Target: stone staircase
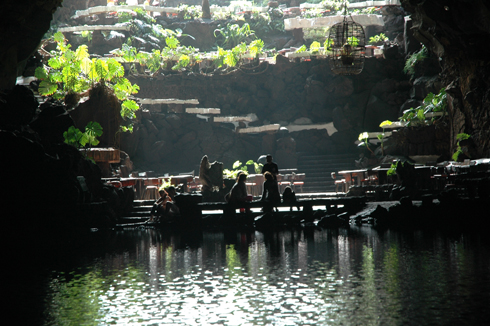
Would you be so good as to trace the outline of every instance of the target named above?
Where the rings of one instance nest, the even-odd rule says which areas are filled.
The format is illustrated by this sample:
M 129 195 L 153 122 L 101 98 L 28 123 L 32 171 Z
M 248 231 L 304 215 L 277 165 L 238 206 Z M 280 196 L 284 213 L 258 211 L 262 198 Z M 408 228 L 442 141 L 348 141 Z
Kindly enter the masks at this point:
M 118 225 L 135 224 L 143 223 L 149 219 L 152 207 L 155 200 L 134 200 L 133 207 L 131 211 L 126 213 L 122 216 L 120 218 Z
M 335 186 L 334 181 L 331 176 L 331 172 L 336 172 L 344 170 L 352 170 L 357 169 L 354 161 L 360 157 L 355 153 L 344 154 L 322 155 L 315 155 L 304 153 L 298 153 L 298 172 L 307 174 L 306 175 L 303 188 L 303 192 L 309 193 L 326 192 L 335 192 Z

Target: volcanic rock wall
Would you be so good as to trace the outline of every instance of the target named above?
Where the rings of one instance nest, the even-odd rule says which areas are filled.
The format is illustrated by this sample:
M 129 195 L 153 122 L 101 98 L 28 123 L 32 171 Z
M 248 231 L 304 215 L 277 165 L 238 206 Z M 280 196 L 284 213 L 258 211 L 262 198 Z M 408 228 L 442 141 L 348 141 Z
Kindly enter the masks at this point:
M 402 0 L 402 6 L 411 13 L 414 36 L 436 55 L 442 68 L 441 79 L 443 85 L 448 85 L 447 91 L 451 96 L 449 106 L 452 153 L 455 149 L 457 134 L 462 132 L 470 134 L 477 147 L 478 157 L 490 157 L 490 96 L 489 92 L 490 68 L 489 58 L 490 54 L 490 49 L 487 44 L 490 40 L 490 2 L 483 0 L 468 1 L 450 0 L 435 0 L 431 1 L 415 0 Z
M 223 75 L 185 74 L 160 75 L 156 77 L 135 77 L 132 81 L 140 86 L 139 98 L 151 98 L 198 99 L 201 108 L 221 108 L 221 116 L 239 116 L 255 113 L 259 119 L 248 126 L 256 126 L 277 123 L 287 128 L 289 124 L 320 123 L 333 122 L 337 131 L 330 136 L 325 129 L 289 133 L 296 143 L 296 151 L 317 154 L 330 154 L 356 151 L 355 142 L 362 131 L 381 131 L 379 124 L 384 120 L 397 120 L 401 106 L 410 98 L 411 85 L 402 71 L 404 60 L 396 48 L 388 48 L 387 59 L 367 58 L 363 73 L 355 76 L 343 76 L 333 75 L 326 59 L 297 62 L 291 62 L 278 55 L 276 65 L 264 62 L 253 70 L 245 68 Z M 141 168 L 160 172 L 194 170 L 203 155 L 208 155 L 210 159 L 224 162 L 227 168 L 236 160 L 256 159 L 261 154 L 276 152 L 278 140 L 285 134 L 241 134 L 234 132 L 234 125 L 213 123 L 211 117 L 208 122 L 186 113 L 184 107 L 177 105 L 143 107 L 133 134 L 124 134 L 121 139 L 121 149 L 127 152 Z

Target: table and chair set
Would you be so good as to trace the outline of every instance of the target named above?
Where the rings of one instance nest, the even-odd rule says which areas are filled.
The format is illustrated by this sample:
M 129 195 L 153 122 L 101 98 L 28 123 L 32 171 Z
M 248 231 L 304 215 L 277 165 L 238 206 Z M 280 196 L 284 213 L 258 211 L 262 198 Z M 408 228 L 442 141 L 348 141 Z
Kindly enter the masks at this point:
M 193 170 L 192 172 L 169 176 L 162 176 L 156 177 L 149 175 L 145 172 L 141 173 L 132 173 L 130 177 L 124 178 L 105 178 L 106 183 L 110 184 L 117 188 L 131 186 L 135 189 L 135 200 L 154 200 L 159 198 L 158 190 L 162 183 L 170 181 L 173 186 L 180 186 L 182 191 L 191 193 L 200 191 L 202 186 L 199 180 L 199 177 L 194 175 Z M 279 191 L 282 193 L 287 186 L 290 186 L 295 192 L 301 192 L 304 184 L 305 174 L 292 171 L 286 171 L 292 173 L 279 174 L 278 179 Z M 262 188 L 265 180 L 263 174 L 252 174 L 247 177 L 246 185 L 249 194 L 255 197 L 260 197 L 262 194 Z

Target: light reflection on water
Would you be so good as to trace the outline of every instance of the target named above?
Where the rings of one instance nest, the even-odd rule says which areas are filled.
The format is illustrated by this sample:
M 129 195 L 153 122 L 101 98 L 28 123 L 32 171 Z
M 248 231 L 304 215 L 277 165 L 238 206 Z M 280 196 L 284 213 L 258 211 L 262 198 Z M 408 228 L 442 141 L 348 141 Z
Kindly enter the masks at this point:
M 47 296 L 47 324 L 124 325 L 480 325 L 490 320 L 490 249 L 487 243 L 482 243 L 479 236 L 450 238 L 440 235 L 421 232 L 402 234 L 391 231 L 379 233 L 369 227 L 349 230 L 294 230 L 266 233 L 255 232 L 229 233 L 211 232 L 169 235 L 154 229 L 114 231 L 111 247 L 104 256 L 69 271 L 55 271 L 50 282 L 50 290 Z

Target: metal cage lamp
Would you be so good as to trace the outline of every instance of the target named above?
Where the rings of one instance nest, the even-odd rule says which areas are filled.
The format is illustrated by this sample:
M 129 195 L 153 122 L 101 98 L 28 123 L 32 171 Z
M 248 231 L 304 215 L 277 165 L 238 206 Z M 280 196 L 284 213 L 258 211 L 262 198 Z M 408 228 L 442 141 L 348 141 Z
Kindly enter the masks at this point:
M 329 54 L 328 55 L 329 62 L 333 73 L 341 75 L 353 75 L 361 73 L 363 69 L 365 57 L 365 34 L 362 25 L 355 22 L 349 14 L 350 20 L 348 20 L 347 13 L 347 6 L 345 3 L 345 10 L 343 22 L 333 25 L 330 29 L 329 37 L 327 41 Z

